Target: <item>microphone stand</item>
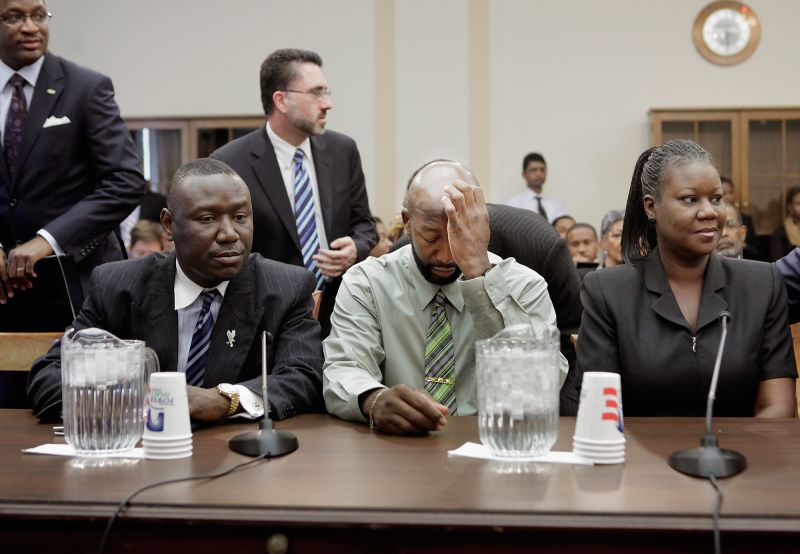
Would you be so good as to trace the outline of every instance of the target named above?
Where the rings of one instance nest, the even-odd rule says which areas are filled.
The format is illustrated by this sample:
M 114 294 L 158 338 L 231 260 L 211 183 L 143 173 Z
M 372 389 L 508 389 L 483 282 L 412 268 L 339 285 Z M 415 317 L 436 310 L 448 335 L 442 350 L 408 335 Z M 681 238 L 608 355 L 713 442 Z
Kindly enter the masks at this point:
M 710 477 L 723 478 L 733 476 L 745 470 L 747 466 L 746 457 L 737 451 L 719 448 L 717 438 L 712 431 L 712 415 L 722 356 L 727 334 L 727 322 L 730 316 L 729 312 L 723 311 L 720 315 L 722 322 L 722 334 L 713 372 L 712 379 L 707 402 L 705 434 L 700 441 L 701 447 L 688 449 L 675 452 L 669 457 L 669 465 L 674 469 L 687 475 L 706 478 Z
M 230 449 L 238 453 L 254 457 L 258 456 L 271 457 L 276 457 L 285 455 L 295 451 L 299 446 L 297 438 L 291 433 L 286 431 L 274 430 L 272 421 L 268 415 L 269 408 L 267 386 L 267 342 L 272 340 L 272 335 L 265 330 L 262 334 L 262 395 L 264 410 L 264 415 L 259 426 L 259 430 L 242 433 L 232 438 L 228 443 Z

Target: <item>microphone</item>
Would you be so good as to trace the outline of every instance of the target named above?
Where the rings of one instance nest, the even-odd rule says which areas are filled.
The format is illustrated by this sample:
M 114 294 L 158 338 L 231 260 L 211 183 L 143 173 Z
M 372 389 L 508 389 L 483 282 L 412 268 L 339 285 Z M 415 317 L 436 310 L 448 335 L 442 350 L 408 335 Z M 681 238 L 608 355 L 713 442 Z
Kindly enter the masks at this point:
M 720 314 L 722 326 L 722 331 L 707 401 L 705 424 L 705 434 L 700 441 L 701 447 L 678 451 L 672 454 L 669 459 L 669 465 L 674 469 L 682 473 L 697 477 L 710 477 L 723 478 L 735 475 L 745 470 L 747 466 L 746 458 L 739 452 L 732 450 L 719 448 L 717 438 L 712 431 L 712 416 L 722 356 L 727 334 L 727 323 L 731 316 L 729 312 L 723 310 Z
M 272 342 L 272 334 L 264 330 L 261 337 L 262 363 L 262 398 L 264 409 L 264 415 L 257 431 L 249 431 L 233 437 L 229 442 L 229 448 L 238 453 L 250 456 L 276 457 L 285 455 L 295 451 L 299 446 L 297 438 L 291 432 L 275 430 L 268 414 L 269 408 L 267 382 L 267 344 Z

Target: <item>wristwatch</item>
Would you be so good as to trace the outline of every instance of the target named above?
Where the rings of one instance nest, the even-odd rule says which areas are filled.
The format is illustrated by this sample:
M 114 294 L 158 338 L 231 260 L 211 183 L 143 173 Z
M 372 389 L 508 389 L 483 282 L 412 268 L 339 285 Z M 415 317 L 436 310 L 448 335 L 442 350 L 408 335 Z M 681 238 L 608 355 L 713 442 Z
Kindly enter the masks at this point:
M 216 388 L 218 393 L 230 400 L 230 405 L 228 410 L 224 417 L 229 417 L 236 413 L 238 409 L 240 401 L 238 393 L 235 386 L 227 383 L 221 383 Z

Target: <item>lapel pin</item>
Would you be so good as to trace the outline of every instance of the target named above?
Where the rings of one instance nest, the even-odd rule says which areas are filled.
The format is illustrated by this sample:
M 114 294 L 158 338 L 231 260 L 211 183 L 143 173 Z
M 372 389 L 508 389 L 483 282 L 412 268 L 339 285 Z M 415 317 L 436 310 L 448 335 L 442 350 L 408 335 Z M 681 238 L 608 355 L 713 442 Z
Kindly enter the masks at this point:
M 228 329 L 227 334 L 228 341 L 225 341 L 227 345 L 232 348 L 234 346 L 236 330 L 229 330 Z
M 48 88 L 46 92 L 48 92 L 46 93 L 52 95 L 56 94 L 56 90 L 51 88 Z

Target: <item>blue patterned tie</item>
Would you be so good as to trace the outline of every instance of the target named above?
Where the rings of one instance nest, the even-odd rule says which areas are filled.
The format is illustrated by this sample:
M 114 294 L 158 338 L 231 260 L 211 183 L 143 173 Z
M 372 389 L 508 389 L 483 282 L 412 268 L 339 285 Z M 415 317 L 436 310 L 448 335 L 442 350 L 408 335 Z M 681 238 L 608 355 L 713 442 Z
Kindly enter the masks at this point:
M 212 336 L 214 324 L 214 318 L 210 311 L 211 304 L 215 298 L 219 293 L 217 289 L 204 292 L 200 295 L 203 301 L 201 309 L 192 338 L 189 354 L 186 367 L 186 381 L 188 385 L 199 386 L 202 384 Z
M 303 162 L 304 157 L 302 149 L 297 148 L 293 159 L 295 164 L 293 180 L 294 186 L 295 213 L 297 228 L 304 266 L 313 273 L 317 281 L 317 289 L 322 291 L 324 284 L 324 279 L 316 263 L 311 257 L 319 251 L 319 241 L 314 210 L 314 201 L 311 181 Z
M 10 174 L 13 175 L 18 155 L 19 146 L 28 112 L 26 99 L 24 93 L 24 87 L 27 81 L 20 75 L 15 73 L 9 80 L 14 90 L 13 91 L 10 105 L 7 114 L 4 133 L 4 154 L 7 167 Z

